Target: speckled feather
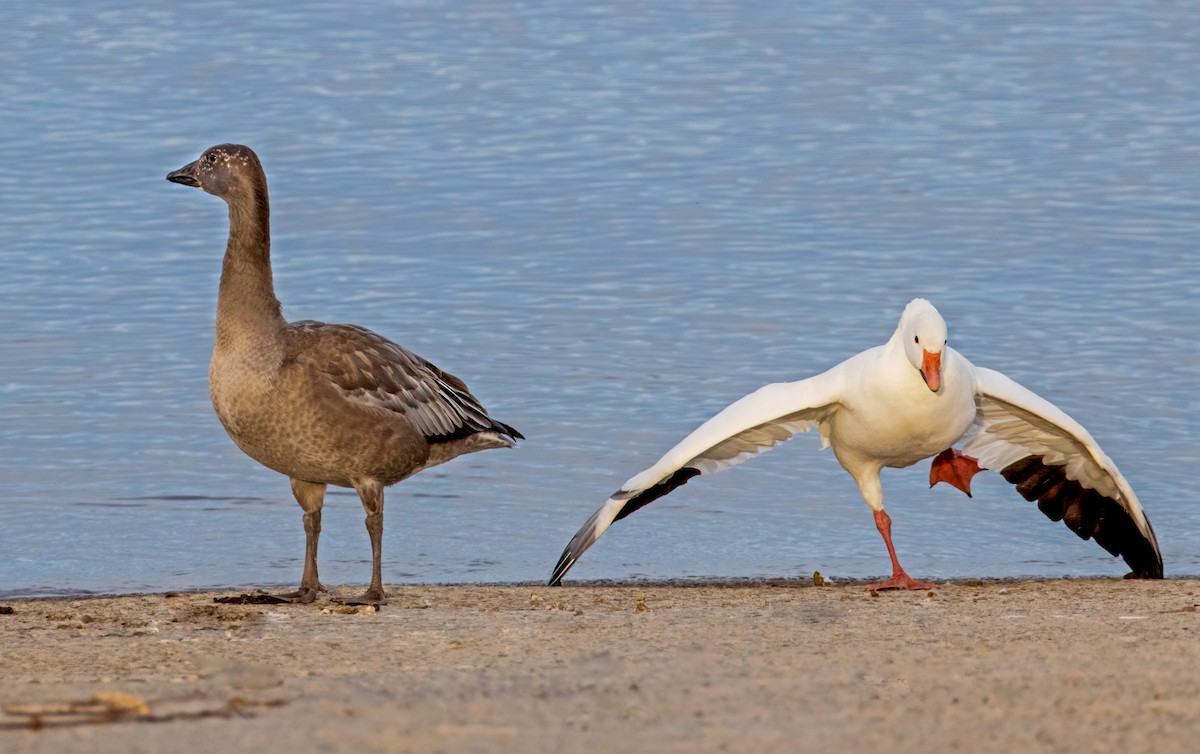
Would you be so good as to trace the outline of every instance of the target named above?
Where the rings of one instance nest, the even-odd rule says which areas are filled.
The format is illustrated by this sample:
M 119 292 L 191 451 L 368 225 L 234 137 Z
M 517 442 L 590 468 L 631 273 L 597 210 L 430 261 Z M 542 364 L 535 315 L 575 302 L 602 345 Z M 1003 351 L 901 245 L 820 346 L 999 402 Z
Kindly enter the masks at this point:
M 422 470 L 464 454 L 491 448 L 512 447 L 522 435 L 515 429 L 490 417 L 462 380 L 369 330 L 353 325 L 300 321 L 287 324 L 275 295 L 270 264 L 269 202 L 265 175 L 257 156 L 247 146 L 224 144 L 209 148 L 197 161 L 167 175 L 167 180 L 201 189 L 223 199 L 229 206 L 230 231 L 224 259 L 218 298 L 215 342 L 209 374 L 212 403 L 221 423 L 239 448 L 257 461 L 290 477 L 295 498 L 305 513 L 306 559 L 300 590 L 271 600 L 312 602 L 321 588 L 317 575 L 316 554 L 326 484 L 354 487 L 363 502 L 373 549 L 371 586 L 358 602 L 377 605 L 384 603 L 380 564 L 383 488 Z
M 431 443 L 443 442 L 482 432 L 492 432 L 499 436 L 499 446 L 523 437 L 517 430 L 490 417 L 462 380 L 393 342 L 357 325 L 324 323 L 305 320 L 289 324 L 283 367 L 294 364 L 323 373 L 347 400 L 371 409 L 382 409 L 403 416 Z

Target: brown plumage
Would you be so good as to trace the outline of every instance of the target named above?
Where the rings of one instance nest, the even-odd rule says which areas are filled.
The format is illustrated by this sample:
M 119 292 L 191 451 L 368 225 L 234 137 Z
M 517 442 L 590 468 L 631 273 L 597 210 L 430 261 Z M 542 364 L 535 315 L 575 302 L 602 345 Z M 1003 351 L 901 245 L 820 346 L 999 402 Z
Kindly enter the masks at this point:
M 490 448 L 512 447 L 522 435 L 512 427 L 492 419 L 460 379 L 362 326 L 304 321 L 286 323 L 274 292 L 270 262 L 269 204 L 265 174 L 255 153 L 246 146 L 226 144 L 208 148 L 197 161 L 167 175 L 169 181 L 200 188 L 227 201 L 231 228 L 220 283 L 216 321 L 216 337 L 210 369 L 210 392 L 217 415 L 236 445 L 251 457 L 290 478 L 293 494 L 303 510 L 307 544 L 304 571 L 299 591 L 269 599 L 310 603 L 321 588 L 317 573 L 317 548 L 326 484 L 355 488 L 363 502 L 373 552 L 372 579 L 367 592 L 351 603 L 382 604 L 381 549 L 383 488 L 460 455 Z

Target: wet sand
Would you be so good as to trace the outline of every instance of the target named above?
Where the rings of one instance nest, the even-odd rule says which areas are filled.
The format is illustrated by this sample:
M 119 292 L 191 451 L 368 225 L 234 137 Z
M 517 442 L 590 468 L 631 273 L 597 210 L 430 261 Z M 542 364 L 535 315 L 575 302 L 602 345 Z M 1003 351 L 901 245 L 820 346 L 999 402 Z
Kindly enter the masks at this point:
M 860 583 L 815 587 L 805 581 L 531 586 L 395 586 L 383 612 L 342 609 L 325 599 L 308 606 L 215 604 L 212 598 L 237 592 L 0 601 L 0 749 L 6 752 L 388 751 L 637 751 L 1158 752 L 1194 750 L 1200 726 L 1200 579 L 1147 582 L 1092 580 L 942 584 L 934 593 L 869 594 Z

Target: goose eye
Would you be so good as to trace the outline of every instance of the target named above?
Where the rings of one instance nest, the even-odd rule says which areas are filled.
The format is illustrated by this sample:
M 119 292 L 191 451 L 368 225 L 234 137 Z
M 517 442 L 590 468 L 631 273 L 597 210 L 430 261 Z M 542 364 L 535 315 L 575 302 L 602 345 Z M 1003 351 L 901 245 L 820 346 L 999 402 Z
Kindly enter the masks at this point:
M 914 343 L 920 344 L 919 337 L 919 336 L 914 336 Z

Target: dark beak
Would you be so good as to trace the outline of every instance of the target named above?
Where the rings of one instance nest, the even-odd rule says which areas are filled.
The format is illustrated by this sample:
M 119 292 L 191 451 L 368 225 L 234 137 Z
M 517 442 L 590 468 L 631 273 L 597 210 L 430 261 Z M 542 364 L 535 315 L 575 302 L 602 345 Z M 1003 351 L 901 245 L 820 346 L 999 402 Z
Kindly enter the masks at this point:
M 193 162 L 184 167 L 170 173 L 165 177 L 169 181 L 192 187 L 200 187 L 200 182 L 193 175 L 197 162 Z

